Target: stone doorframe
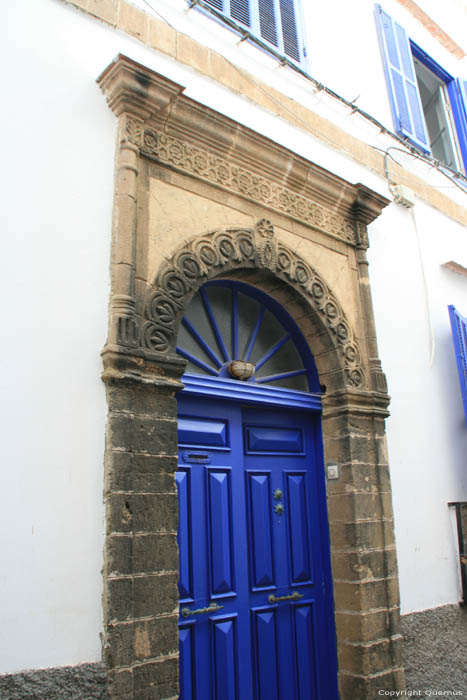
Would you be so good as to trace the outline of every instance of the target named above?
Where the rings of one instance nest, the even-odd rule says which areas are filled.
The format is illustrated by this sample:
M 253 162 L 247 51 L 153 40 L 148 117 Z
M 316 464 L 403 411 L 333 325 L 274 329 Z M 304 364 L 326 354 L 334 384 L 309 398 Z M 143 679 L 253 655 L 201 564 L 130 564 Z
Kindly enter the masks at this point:
M 105 492 L 107 510 L 104 579 L 104 658 L 108 668 L 110 697 L 122 700 L 170 699 L 178 697 L 178 551 L 176 542 L 178 507 L 174 475 L 177 465 L 177 394 L 186 362 L 175 354 L 175 340 L 183 309 L 203 282 L 215 278 L 242 279 L 261 288 L 287 308 L 309 342 L 325 392 L 323 399 L 323 434 L 325 461 L 339 463 L 340 478 L 327 484 L 341 700 L 375 698 L 375 689 L 401 690 L 404 686 L 399 629 L 399 599 L 390 485 L 384 426 L 389 401 L 385 379 L 378 357 L 366 255 L 368 245 L 367 228 L 389 201 L 362 185 L 353 185 L 182 94 L 183 87 L 120 55 L 97 80 L 118 120 L 112 253 L 109 334 L 103 354 L 108 403 Z M 161 258 L 149 278 L 141 262 L 148 250 L 147 219 L 148 195 L 139 181 L 149 164 L 157 166 L 155 177 L 162 180 L 169 174 L 253 204 L 264 213 L 253 227 L 223 227 L 205 234 L 183 231 L 168 257 Z M 357 319 L 349 319 L 344 299 L 339 299 L 313 264 L 281 239 L 271 221 L 287 221 L 311 239 L 334 241 L 356 262 L 352 269 Z

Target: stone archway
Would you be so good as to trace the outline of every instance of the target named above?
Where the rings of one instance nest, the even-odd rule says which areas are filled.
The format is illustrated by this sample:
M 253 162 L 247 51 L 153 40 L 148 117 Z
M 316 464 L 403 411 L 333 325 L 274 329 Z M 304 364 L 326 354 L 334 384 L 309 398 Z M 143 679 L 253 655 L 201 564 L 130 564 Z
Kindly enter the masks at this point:
M 174 477 L 177 451 L 176 396 L 186 362 L 175 354 L 174 342 L 183 307 L 203 282 L 220 276 L 244 279 L 258 285 L 287 308 L 308 341 L 327 392 L 323 401 L 323 436 L 325 460 L 339 465 L 340 478 L 327 483 L 341 700 L 372 699 L 378 690 L 401 690 L 405 684 L 400 659 L 398 581 L 384 423 L 389 399 L 378 355 L 366 258 L 367 225 L 377 217 L 388 200 L 362 185 L 351 184 L 182 95 L 183 87 L 121 56 L 102 75 L 99 82 L 119 120 L 109 334 L 103 357 L 109 409 L 106 445 L 106 533 L 104 583 L 105 656 L 111 697 L 127 700 L 152 697 L 167 700 L 178 694 L 178 601 L 177 496 Z M 186 240 L 180 230 L 164 262 L 149 234 L 157 220 L 149 221 L 150 182 L 162 191 L 184 191 L 188 205 L 202 191 L 204 204 L 225 213 L 224 198 L 258 225 L 221 226 L 204 235 Z M 348 315 L 349 300 L 329 288 L 312 253 L 325 248 L 345 260 L 353 318 Z M 292 240 L 310 242 L 308 258 L 282 240 L 285 229 Z M 276 237 L 267 217 L 280 221 L 281 235 Z M 155 264 L 147 270 L 150 253 Z
M 175 337 L 185 305 L 204 281 L 217 277 L 247 278 L 277 297 L 295 315 L 317 360 L 320 379 L 328 387 L 324 402 L 323 431 L 325 459 L 339 464 L 341 479 L 328 483 L 328 501 L 342 698 L 366 697 L 372 688 L 398 683 L 398 610 L 396 564 L 391 528 L 391 499 L 385 451 L 384 424 L 385 408 L 368 386 L 361 351 L 336 297 L 314 269 L 290 249 L 275 241 L 273 225 L 262 219 L 254 230 L 232 229 L 195 237 L 162 266 L 144 303 L 146 319 L 140 323 L 142 347 L 121 354 L 109 349 L 104 355 L 109 404 L 107 465 L 109 490 L 106 580 L 106 634 L 110 677 L 119 689 L 125 677 L 132 688 L 151 686 L 167 676 L 167 692 L 177 693 L 177 583 L 178 553 L 176 542 L 177 504 L 173 477 L 176 467 L 176 395 L 185 363 L 174 354 Z
M 174 254 L 158 273 L 153 283 L 145 305 L 145 321 L 142 326 L 142 346 L 151 352 L 173 352 L 175 348 L 175 336 L 186 302 L 204 281 L 239 270 L 266 270 L 294 290 L 308 307 L 308 316 L 315 319 L 327 338 L 321 338 L 318 356 L 322 365 L 321 374 L 324 378 L 326 361 L 322 355 L 329 351 L 338 357 L 334 364 L 335 373 L 342 368 L 341 375 L 332 377 L 339 385 L 363 389 L 367 386 L 362 360 L 362 355 L 350 325 L 338 300 L 315 269 L 300 256 L 275 238 L 273 224 L 268 219 L 261 219 L 254 229 L 237 228 L 215 231 L 196 237 Z

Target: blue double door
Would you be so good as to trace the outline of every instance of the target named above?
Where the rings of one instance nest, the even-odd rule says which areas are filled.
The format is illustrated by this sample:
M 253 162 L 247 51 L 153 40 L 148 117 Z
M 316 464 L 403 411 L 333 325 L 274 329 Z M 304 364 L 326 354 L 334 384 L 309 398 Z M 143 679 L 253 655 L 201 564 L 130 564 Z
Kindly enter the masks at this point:
M 177 478 L 179 498 L 180 604 L 179 630 L 180 646 L 180 700 L 332 700 L 337 698 L 335 644 L 329 568 L 329 548 L 318 416 L 277 408 L 273 410 L 218 400 L 203 400 L 182 396 L 179 402 L 179 463 Z

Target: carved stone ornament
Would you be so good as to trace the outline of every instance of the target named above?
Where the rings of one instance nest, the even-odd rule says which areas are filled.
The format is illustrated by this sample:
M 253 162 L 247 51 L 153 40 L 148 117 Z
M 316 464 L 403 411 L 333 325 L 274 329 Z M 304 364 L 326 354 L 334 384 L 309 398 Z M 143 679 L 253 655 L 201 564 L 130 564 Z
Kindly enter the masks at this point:
M 132 118 L 127 118 L 127 129 L 131 142 L 138 146 L 142 155 L 153 159 L 182 171 L 226 188 L 303 222 L 339 237 L 348 243 L 355 244 L 356 240 L 353 222 L 341 215 L 331 211 L 303 196 L 214 154 L 174 137 L 150 128 L 141 131 L 139 122 L 132 124 Z
M 359 348 L 340 304 L 316 271 L 296 253 L 275 238 L 274 229 L 270 221 L 262 218 L 253 229 L 239 228 L 215 231 L 193 239 L 164 265 L 157 275 L 145 306 L 145 322 L 142 328 L 141 344 L 147 351 L 161 353 L 174 352 L 178 327 L 186 301 L 206 281 L 223 273 L 242 268 L 257 268 L 270 270 L 300 293 L 318 313 L 341 357 L 348 386 L 362 389 L 366 384 Z

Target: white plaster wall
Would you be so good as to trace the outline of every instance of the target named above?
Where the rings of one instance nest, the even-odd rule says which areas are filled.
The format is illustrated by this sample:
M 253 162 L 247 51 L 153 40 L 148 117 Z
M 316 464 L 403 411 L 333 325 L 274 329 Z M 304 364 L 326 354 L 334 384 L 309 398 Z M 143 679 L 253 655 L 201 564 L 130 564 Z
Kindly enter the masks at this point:
M 106 335 L 115 122 L 95 83 L 99 58 L 89 59 L 84 31 L 86 22 L 52 1 L 18 2 L 3 5 L 1 48 L 3 94 L 1 180 L 2 204 L 2 324 L 1 421 L 2 463 L 1 476 L 0 657 L 0 672 L 100 660 L 103 530 L 103 457 L 106 408 L 100 356 Z
M 5 127 L 2 145 L 3 290 L 2 399 L 3 488 L 2 529 L 0 672 L 98 660 L 100 655 L 103 525 L 102 499 L 105 401 L 99 353 L 106 339 L 115 121 L 94 80 L 118 53 L 123 53 L 187 87 L 184 93 L 260 132 L 353 182 L 361 182 L 388 196 L 387 182 L 348 156 L 202 76 L 58 0 L 18 0 L 3 7 L 1 41 Z M 436 342 L 435 364 L 429 366 L 429 338 L 419 257 L 412 221 L 408 212 L 392 204 L 371 228 L 371 272 L 381 356 L 393 399 L 388 432 L 393 481 L 403 610 L 407 612 L 458 600 L 458 583 L 454 541 L 445 502 L 466 499 L 466 437 L 446 308 L 452 302 L 467 314 L 466 280 L 440 268 L 440 263 L 453 259 L 467 266 L 465 233 L 460 226 L 419 201 L 415 209 L 429 289 L 430 314 Z M 360 96 L 357 103 L 392 128 L 370 1 L 348 4 L 339 0 L 339 22 L 331 4 L 305 2 L 311 74 L 348 98 Z M 238 46 L 238 37 L 194 10 L 187 13 L 184 0 L 151 0 L 151 5 L 179 29 L 223 54 L 235 63 L 371 144 L 383 149 L 394 142 L 311 87 L 246 42 Z M 407 25 L 413 38 L 453 73 L 452 58 L 393 0 L 383 6 Z M 434 185 L 450 186 L 443 177 L 418 166 Z M 461 201 L 466 196 L 456 190 L 442 190 Z M 408 349 L 401 346 L 402 333 L 410 339 Z M 147 2 L 134 1 L 149 12 Z
M 457 542 L 451 526 L 451 515 L 447 504 L 451 501 L 467 500 L 467 435 L 449 322 L 447 306 L 452 303 L 465 314 L 467 310 L 467 279 L 442 267 L 445 262 L 455 260 L 467 267 L 467 247 L 465 229 L 418 200 L 414 208 L 419 244 L 410 212 L 397 205 L 390 206 L 370 228 L 370 271 L 379 348 L 392 399 L 387 427 L 400 580 L 402 613 L 406 613 L 460 601 Z

